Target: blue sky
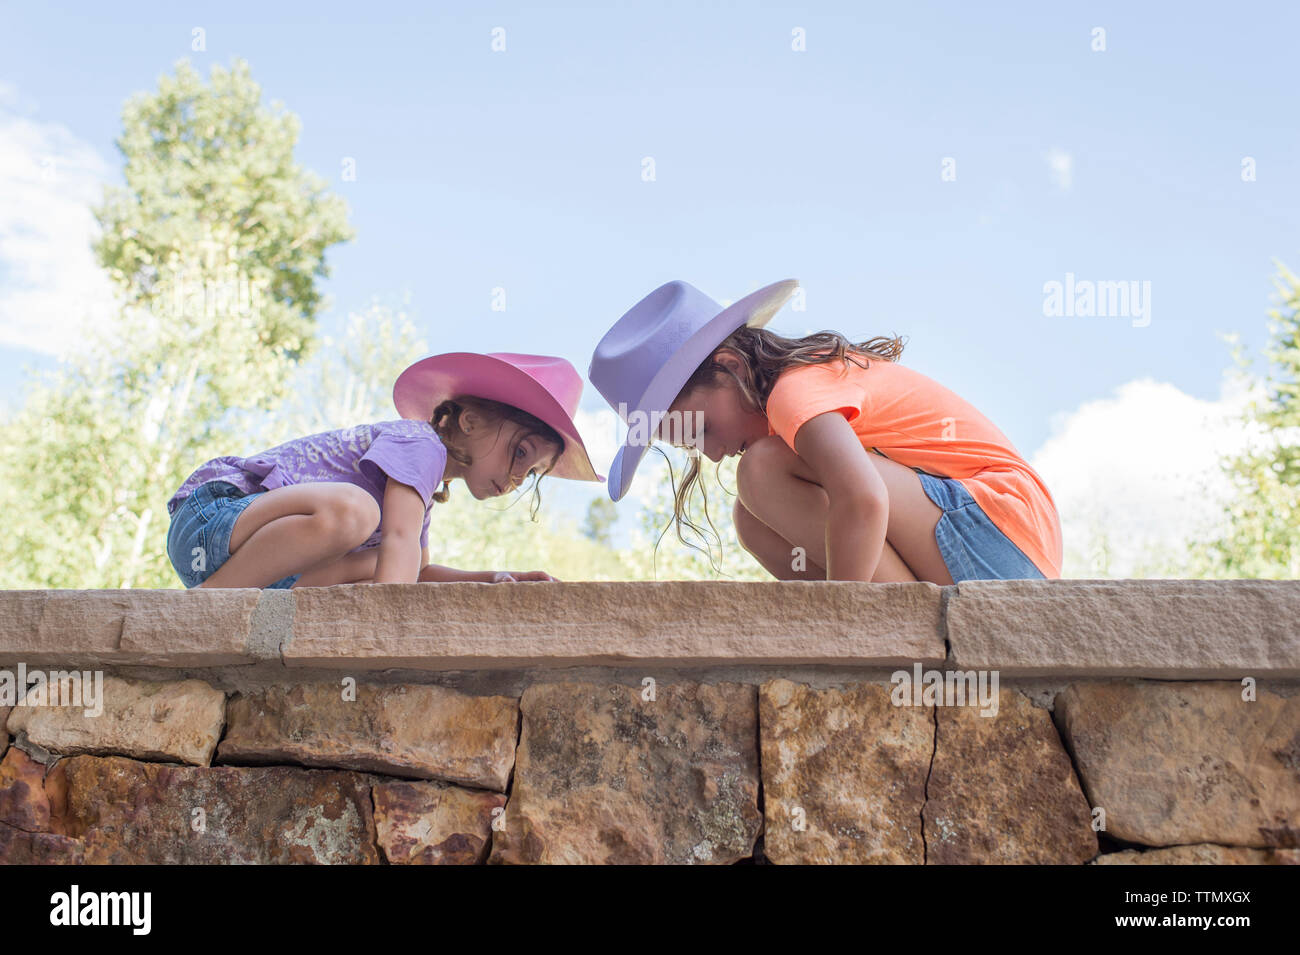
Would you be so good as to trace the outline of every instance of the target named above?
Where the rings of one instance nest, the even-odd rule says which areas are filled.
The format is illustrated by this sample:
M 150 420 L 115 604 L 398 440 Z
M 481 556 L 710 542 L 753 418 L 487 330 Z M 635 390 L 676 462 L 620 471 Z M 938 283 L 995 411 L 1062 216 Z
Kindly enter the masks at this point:
M 862 5 L 857 3 L 438 4 L 371 4 L 136 3 L 118 6 L 1 3 L 0 111 L 53 130 L 102 158 L 110 181 L 121 181 L 116 147 L 122 102 L 187 56 L 201 73 L 244 56 L 268 100 L 281 99 L 304 123 L 297 156 L 348 200 L 358 239 L 329 253 L 327 329 L 374 297 L 409 302 L 432 350 L 558 352 L 585 372 L 595 341 L 637 298 L 678 277 L 725 301 L 781 278 L 797 277 L 806 288 L 806 312 L 783 311 L 772 327 L 790 333 L 832 327 L 857 338 L 905 334 L 904 362 L 950 387 L 985 412 L 1029 459 L 1090 402 L 1112 399 L 1125 384 L 1149 378 L 1199 402 L 1218 401 L 1229 354 L 1216 333 L 1235 332 L 1256 352 L 1264 343 L 1274 257 L 1300 269 L 1300 129 L 1294 119 L 1296 4 L 1068 3 Z M 1150 281 L 1150 323 L 1138 328 L 1129 317 L 1045 317 L 1043 284 L 1075 279 Z M 5 304 L 23 269 L 6 255 L 0 243 L 0 361 L 4 398 L 16 396 L 20 364 L 52 360 L 2 332 L 16 320 Z M 357 181 L 340 181 L 343 156 L 356 157 Z M 492 288 L 506 288 L 507 311 L 491 310 Z M 206 52 L 190 50 L 193 27 L 206 30 Z M 1257 180 L 1242 182 L 1243 156 L 1256 160 Z M 506 51 L 492 52 L 492 28 L 505 28 Z M 654 157 L 656 181 L 642 181 L 642 158 Z M 955 159 L 956 181 L 940 178 L 943 158 Z M 806 51 L 791 50 L 794 28 L 806 31 Z M 1093 28 L 1104 27 L 1106 50 L 1093 51 Z M 583 407 L 604 407 L 589 385 Z

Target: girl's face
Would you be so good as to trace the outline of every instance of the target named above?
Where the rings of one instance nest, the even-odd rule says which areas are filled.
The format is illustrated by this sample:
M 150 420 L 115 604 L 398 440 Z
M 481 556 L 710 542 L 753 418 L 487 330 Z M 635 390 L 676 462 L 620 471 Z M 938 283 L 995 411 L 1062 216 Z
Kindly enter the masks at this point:
M 695 388 L 688 392 L 672 405 L 660 428 L 660 437 L 676 446 L 685 447 L 691 444 L 692 430 L 701 454 L 717 463 L 722 457 L 743 453 L 747 446 L 769 435 L 769 426 L 766 414 L 753 411 L 745 404 L 738 383 L 729 375 L 723 374 L 714 384 Z M 738 367 L 738 360 L 723 351 L 716 357 L 719 362 L 730 367 Z
M 536 434 L 528 434 L 522 425 L 508 420 L 490 424 L 472 410 L 465 410 L 461 417 L 461 447 L 473 460 L 467 467 L 449 459 L 448 470 L 457 464 L 457 471 L 452 474 L 464 480 L 472 495 L 479 500 L 508 493 L 524 483 L 531 473 L 545 471 L 551 467 L 562 449 Z M 516 435 L 527 434 L 515 445 Z

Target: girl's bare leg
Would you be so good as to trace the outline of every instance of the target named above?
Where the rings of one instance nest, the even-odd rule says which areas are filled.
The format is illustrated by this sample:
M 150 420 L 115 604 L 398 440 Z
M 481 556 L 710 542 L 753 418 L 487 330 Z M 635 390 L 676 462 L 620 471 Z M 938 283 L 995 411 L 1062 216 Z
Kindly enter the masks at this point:
M 792 544 L 756 518 L 738 500 L 733 509 L 733 517 L 741 545 L 774 577 L 785 580 L 827 580 L 826 569 L 808 558 L 804 559 L 805 570 L 795 570 L 795 557 Z M 880 560 L 872 582 L 915 581 L 915 576 L 886 539 Z
M 348 553 L 329 564 L 318 567 L 304 574 L 292 585 L 294 589 L 302 587 L 327 586 L 338 584 L 372 582 L 374 575 L 380 548 L 371 548 L 366 550 Z
M 342 482 L 320 482 L 274 488 L 245 507 L 231 531 L 230 558 L 199 586 L 211 588 L 242 587 L 264 587 L 294 573 L 306 575 L 332 564 L 368 539 L 380 523 L 380 508 L 372 496 L 358 486 Z
M 760 523 L 770 529 L 783 543 L 782 565 L 788 567 L 793 546 L 803 547 L 810 567 L 825 568 L 825 539 L 828 499 L 812 471 L 779 437 L 770 436 L 748 447 L 737 468 L 737 487 L 741 505 Z M 873 453 L 867 454 L 886 485 L 889 501 L 885 548 L 873 580 L 917 579 L 945 585 L 953 584 L 933 533 L 943 511 L 927 497 L 915 470 Z M 913 577 L 900 577 L 900 569 L 889 556 L 891 550 Z

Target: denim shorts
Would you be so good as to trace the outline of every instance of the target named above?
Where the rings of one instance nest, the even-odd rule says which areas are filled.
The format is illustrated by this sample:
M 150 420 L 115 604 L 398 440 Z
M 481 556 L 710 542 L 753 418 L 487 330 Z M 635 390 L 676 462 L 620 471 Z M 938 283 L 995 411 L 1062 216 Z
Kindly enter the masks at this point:
M 942 556 L 954 583 L 972 579 L 1046 579 L 1044 575 L 1004 533 L 997 528 L 965 488 L 958 480 L 934 475 L 915 469 L 927 496 L 944 511 L 935 528 L 935 537 Z
M 193 588 L 204 581 L 230 557 L 229 544 L 232 530 L 238 517 L 251 502 L 266 492 L 247 494 L 227 481 L 213 480 L 201 485 L 182 501 L 172 516 L 167 541 L 168 555 L 174 568 L 187 588 Z M 264 589 L 290 589 L 302 574 L 295 574 L 275 582 Z

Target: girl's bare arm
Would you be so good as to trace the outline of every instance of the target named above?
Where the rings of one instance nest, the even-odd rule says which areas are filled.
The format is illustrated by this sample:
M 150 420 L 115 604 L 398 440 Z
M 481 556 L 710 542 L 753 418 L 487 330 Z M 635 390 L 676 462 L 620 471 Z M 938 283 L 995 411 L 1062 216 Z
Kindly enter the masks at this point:
M 425 509 L 423 501 L 416 489 L 389 478 L 385 489 L 379 554 L 373 579 L 374 583 L 411 583 L 419 580 L 421 550 L 419 542 L 420 528 Z
M 828 412 L 807 420 L 795 436 L 796 452 L 817 475 L 828 499 L 825 545 L 827 580 L 871 581 L 881 558 L 887 531 L 889 499 L 887 489 L 850 424 L 839 412 Z

